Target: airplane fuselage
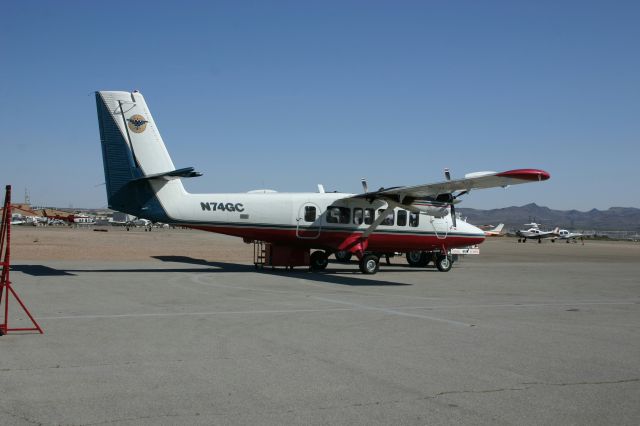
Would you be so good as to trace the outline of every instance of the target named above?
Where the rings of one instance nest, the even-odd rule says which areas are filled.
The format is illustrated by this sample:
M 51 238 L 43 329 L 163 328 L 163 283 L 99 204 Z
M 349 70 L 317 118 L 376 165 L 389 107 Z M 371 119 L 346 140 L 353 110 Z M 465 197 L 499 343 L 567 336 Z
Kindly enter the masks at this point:
M 387 206 L 386 201 L 348 198 L 354 194 L 336 193 L 278 193 L 268 192 L 205 194 L 189 194 L 180 186 L 184 194 L 171 204 L 170 197 L 165 198 L 162 206 L 168 217 L 170 223 L 198 229 L 241 237 L 248 241 L 257 240 L 286 245 L 291 245 L 335 251 L 344 249 L 360 237 Z M 395 208 L 385 221 L 368 237 L 368 250 L 382 252 L 445 249 L 481 243 L 486 238 L 483 231 L 461 220 L 453 227 L 450 215 L 440 218 L 412 212 L 401 208 Z M 163 184 L 153 184 L 160 195 L 165 186 L 180 185 L 177 181 L 170 181 Z

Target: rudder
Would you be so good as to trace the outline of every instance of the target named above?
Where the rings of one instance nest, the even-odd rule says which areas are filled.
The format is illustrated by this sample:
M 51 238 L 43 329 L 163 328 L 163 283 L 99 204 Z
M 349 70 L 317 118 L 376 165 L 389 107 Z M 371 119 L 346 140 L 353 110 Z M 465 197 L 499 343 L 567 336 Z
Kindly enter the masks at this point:
M 109 208 L 155 221 L 168 221 L 167 215 L 146 176 L 170 172 L 175 169 L 142 95 L 137 92 L 96 92 L 96 100 L 108 202 Z

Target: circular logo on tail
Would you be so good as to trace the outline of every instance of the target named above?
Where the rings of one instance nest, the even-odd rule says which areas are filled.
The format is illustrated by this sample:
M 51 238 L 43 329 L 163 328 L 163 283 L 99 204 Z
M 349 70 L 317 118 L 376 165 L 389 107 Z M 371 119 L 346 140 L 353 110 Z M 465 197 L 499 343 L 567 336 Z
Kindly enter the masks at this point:
M 144 119 L 144 117 L 138 114 L 131 116 L 128 120 L 127 119 L 129 129 L 135 133 L 142 133 L 146 128 L 148 121 Z

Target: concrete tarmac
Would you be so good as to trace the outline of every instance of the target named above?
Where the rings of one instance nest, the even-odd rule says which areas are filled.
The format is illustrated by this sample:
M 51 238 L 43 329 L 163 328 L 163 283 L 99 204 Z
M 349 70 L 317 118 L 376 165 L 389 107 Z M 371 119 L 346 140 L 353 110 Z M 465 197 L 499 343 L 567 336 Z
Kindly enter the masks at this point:
M 45 330 L 45 334 L 12 334 L 0 337 L 0 425 L 12 425 L 343 424 L 466 424 L 481 425 L 598 424 L 635 425 L 640 423 L 640 264 L 636 245 L 628 256 L 606 256 L 607 249 L 595 250 L 572 244 L 521 245 L 488 242 L 485 254 L 464 259 L 448 273 L 407 267 L 403 259 L 394 259 L 375 276 L 363 276 L 355 265 L 330 264 L 326 273 L 272 271 L 256 272 L 253 265 L 176 255 L 157 256 L 144 261 L 16 261 L 12 274 L 14 285 Z M 14 309 L 13 326 L 29 325 Z

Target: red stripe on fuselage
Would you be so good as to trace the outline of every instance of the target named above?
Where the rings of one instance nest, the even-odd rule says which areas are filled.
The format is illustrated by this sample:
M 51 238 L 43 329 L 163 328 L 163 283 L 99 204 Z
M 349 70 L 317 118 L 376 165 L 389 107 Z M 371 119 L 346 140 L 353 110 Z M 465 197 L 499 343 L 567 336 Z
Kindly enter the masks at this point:
M 264 241 L 277 244 L 313 248 L 319 248 L 331 250 L 338 250 L 347 241 L 360 238 L 361 232 L 325 230 L 321 231 L 317 238 L 309 238 L 318 234 L 314 231 L 305 231 L 301 235 L 308 238 L 299 238 L 295 229 L 282 229 L 255 227 L 237 227 L 218 225 L 185 225 L 190 228 L 240 237 L 251 240 Z M 372 233 L 368 239 L 368 251 L 392 252 L 396 251 L 401 252 L 419 250 L 434 250 L 432 249 L 463 247 L 482 243 L 485 239 L 485 235 L 448 235 L 444 238 L 444 232 L 437 235 L 389 233 Z

